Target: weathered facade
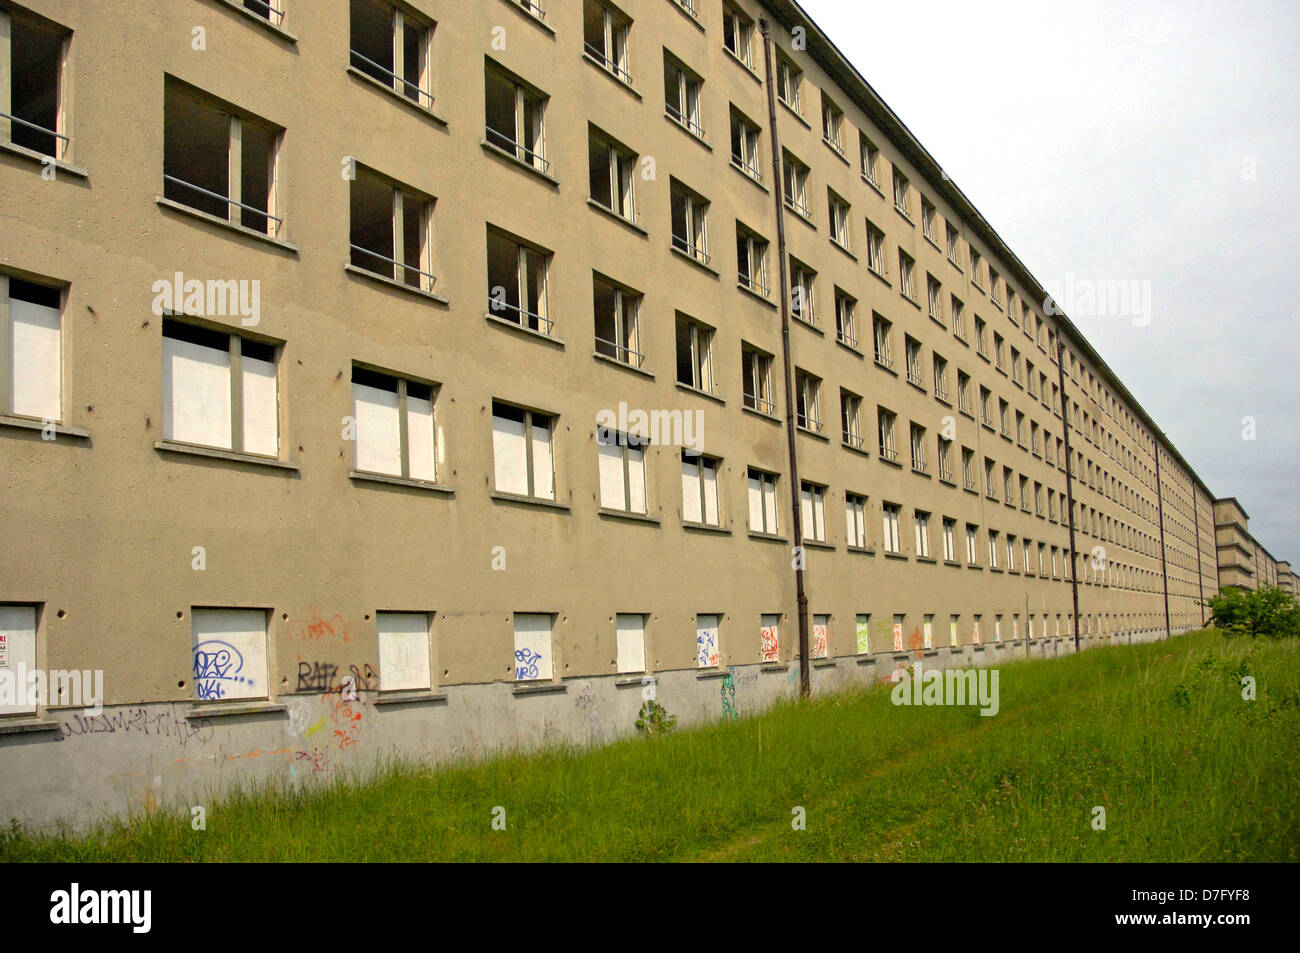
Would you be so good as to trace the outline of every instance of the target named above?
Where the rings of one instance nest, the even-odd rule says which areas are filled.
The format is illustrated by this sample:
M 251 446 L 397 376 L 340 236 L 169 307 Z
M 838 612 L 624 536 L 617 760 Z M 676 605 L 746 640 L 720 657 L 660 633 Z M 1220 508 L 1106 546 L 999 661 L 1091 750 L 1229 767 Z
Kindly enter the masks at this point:
M 968 665 L 1073 650 L 1075 590 L 1084 640 L 1145 639 L 1200 626 L 1224 565 L 1216 499 L 1123 385 L 923 147 L 793 2 L 697 0 L 401 2 L 0 0 L 0 465 L 4 476 L 0 614 L 8 668 L 103 671 L 103 715 L 87 715 L 70 690 L 0 706 L 0 814 L 41 821 L 206 796 L 237 776 L 309 779 L 392 752 L 437 757 L 628 732 L 652 684 L 660 702 L 690 722 L 758 708 L 798 688 L 795 563 L 804 565 L 816 690 L 884 677 L 913 654 Z

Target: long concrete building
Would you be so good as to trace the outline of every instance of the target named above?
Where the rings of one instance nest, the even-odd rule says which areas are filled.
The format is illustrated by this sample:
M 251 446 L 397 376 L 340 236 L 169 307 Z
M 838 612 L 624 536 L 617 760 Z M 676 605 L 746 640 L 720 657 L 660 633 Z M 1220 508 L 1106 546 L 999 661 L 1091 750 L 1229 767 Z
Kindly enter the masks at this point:
M 759 709 L 798 690 L 801 589 L 814 691 L 882 679 L 917 656 L 934 665 L 985 665 L 1119 639 L 1153 639 L 1201 626 L 1221 577 L 1227 526 L 1215 496 L 1032 274 L 856 69 L 793 1 L 753 0 L 173 0 L 0 0 L 0 261 L 1 671 L 102 673 L 102 713 L 86 712 L 89 680 L 51 679 L 47 692 L 0 697 L 0 815 L 38 823 L 160 804 L 196 804 L 238 778 L 325 778 L 389 752 L 443 759 L 562 740 L 624 735 L 650 696 L 688 723 Z

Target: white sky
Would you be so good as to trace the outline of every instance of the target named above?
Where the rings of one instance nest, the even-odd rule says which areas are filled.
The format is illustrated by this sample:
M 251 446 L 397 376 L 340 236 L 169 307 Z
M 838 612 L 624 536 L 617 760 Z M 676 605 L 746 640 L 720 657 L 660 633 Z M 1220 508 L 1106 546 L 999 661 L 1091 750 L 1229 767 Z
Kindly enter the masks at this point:
M 802 6 L 921 141 L 1041 283 L 1115 278 L 1151 282 L 1151 323 L 1143 328 L 1126 319 L 1071 317 L 1216 495 L 1237 497 L 1250 515 L 1250 531 L 1277 558 L 1300 562 L 1300 507 L 1296 506 L 1300 435 L 1294 420 L 1300 394 L 1300 181 L 1300 2 L 1207 2 L 1132 0 L 992 0 L 982 3 L 918 0 L 892 4 L 843 0 L 800 0 Z M 1244 417 L 1254 417 L 1256 440 L 1243 440 Z

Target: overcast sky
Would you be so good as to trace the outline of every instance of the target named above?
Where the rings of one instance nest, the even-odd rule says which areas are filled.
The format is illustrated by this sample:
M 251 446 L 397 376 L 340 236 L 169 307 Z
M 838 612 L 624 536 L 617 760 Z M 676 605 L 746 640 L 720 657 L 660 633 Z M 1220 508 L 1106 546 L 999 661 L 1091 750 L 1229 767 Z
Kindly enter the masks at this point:
M 1276 558 L 1300 561 L 1300 431 L 1295 422 L 1300 392 L 1300 3 L 1089 0 L 870 3 L 857 0 L 800 0 L 803 7 L 919 139 L 1041 283 L 1126 279 L 1150 283 L 1150 322 L 1083 316 L 1064 308 L 1216 496 L 1236 496 L 1250 515 L 1250 531 Z M 1255 440 L 1243 439 L 1243 418 L 1254 418 Z

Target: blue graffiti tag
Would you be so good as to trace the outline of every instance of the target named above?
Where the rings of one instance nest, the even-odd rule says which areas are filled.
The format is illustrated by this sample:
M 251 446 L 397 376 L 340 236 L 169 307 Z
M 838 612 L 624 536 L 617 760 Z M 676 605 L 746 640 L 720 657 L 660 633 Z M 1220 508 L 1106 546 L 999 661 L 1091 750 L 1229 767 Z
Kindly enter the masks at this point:
M 516 668 L 516 680 L 535 679 L 539 677 L 538 663 L 542 658 L 541 653 L 526 649 L 515 650 Z
M 216 700 L 226 696 L 228 684 L 252 684 L 252 679 L 239 676 L 244 664 L 241 652 L 233 646 L 221 640 L 208 640 L 194 646 L 194 675 L 198 697 L 202 700 Z

